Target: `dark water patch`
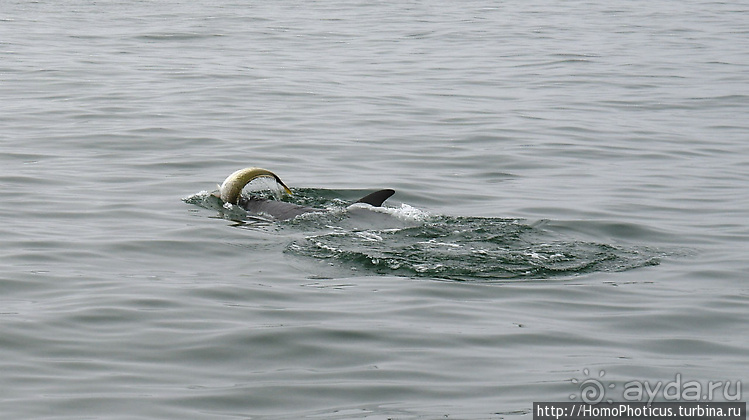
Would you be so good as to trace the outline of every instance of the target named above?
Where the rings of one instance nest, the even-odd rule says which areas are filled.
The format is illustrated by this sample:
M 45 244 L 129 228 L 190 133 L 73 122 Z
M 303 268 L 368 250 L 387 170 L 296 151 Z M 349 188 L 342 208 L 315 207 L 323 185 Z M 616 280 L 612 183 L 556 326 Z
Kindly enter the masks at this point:
M 436 216 L 412 227 L 374 230 L 362 229 L 357 230 L 331 229 L 326 232 L 307 236 L 302 240 L 295 241 L 287 247 L 287 252 L 322 260 L 331 260 L 360 269 L 368 273 L 436 278 L 463 281 L 501 281 L 521 279 L 544 279 L 569 277 L 594 272 L 623 271 L 660 263 L 659 252 L 645 247 L 627 247 L 579 240 L 561 235 L 511 219 Z

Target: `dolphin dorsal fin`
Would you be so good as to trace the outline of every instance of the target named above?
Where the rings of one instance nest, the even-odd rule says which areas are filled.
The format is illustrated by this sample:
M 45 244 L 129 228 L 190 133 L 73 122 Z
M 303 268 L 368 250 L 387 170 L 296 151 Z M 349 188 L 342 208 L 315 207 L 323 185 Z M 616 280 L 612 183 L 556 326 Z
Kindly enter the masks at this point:
M 370 194 L 356 201 L 356 203 L 364 203 L 369 204 L 376 207 L 380 207 L 384 201 L 385 201 L 395 193 L 395 191 L 391 189 L 383 189 Z

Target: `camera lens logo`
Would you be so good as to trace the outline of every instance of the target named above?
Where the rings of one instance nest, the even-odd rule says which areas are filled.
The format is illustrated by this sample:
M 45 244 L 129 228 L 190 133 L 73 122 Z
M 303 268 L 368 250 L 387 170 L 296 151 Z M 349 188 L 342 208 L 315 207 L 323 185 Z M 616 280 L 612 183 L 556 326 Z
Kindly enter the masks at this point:
M 581 381 L 575 378 L 570 381 L 574 384 L 579 385 L 581 399 L 584 403 L 591 404 L 597 404 L 603 401 L 606 393 L 606 389 L 614 389 L 616 384 L 610 383 L 607 386 L 601 379 L 605 376 L 605 371 L 601 370 L 599 373 L 598 378 L 588 378 Z M 572 394 L 568 397 L 572 400 L 577 398 L 578 394 Z M 586 376 L 590 375 L 589 369 L 585 368 L 583 372 Z M 607 403 L 613 403 L 612 399 L 606 399 Z

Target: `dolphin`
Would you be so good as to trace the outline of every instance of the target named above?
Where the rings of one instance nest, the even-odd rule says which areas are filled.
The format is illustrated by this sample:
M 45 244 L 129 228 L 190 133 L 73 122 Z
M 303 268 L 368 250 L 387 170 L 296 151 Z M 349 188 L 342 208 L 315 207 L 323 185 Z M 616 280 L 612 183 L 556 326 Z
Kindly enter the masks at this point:
M 219 198 L 225 203 L 236 205 L 253 214 L 266 214 L 277 220 L 289 220 L 303 214 L 315 212 L 324 212 L 328 210 L 251 196 L 247 197 L 241 194 L 242 190 L 248 183 L 257 178 L 266 177 L 274 179 L 283 189 L 285 193 L 292 195 L 291 191 L 276 174 L 268 170 L 254 167 L 250 167 L 238 170 L 228 176 L 213 195 Z M 356 201 L 355 203 L 365 203 L 379 208 L 381 204 L 396 192 L 391 189 L 384 189 L 372 193 Z

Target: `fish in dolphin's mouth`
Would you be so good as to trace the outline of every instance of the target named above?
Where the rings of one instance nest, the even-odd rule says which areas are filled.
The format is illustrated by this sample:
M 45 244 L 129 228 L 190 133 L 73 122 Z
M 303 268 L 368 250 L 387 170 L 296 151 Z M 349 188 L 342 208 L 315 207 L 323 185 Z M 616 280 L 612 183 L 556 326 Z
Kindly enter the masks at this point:
M 283 189 L 287 194 L 292 195 L 290 188 L 274 173 L 266 169 L 253 167 L 249 167 L 236 171 L 227 177 L 214 195 L 226 203 L 237 205 L 251 213 L 269 215 L 278 220 L 288 220 L 300 215 L 313 212 L 325 212 L 325 209 L 316 208 L 251 196 L 242 195 L 243 188 L 254 179 L 265 177 L 274 179 Z M 379 208 L 381 204 L 396 192 L 391 189 L 382 189 L 374 192 L 356 201 L 356 203 L 365 203 Z

